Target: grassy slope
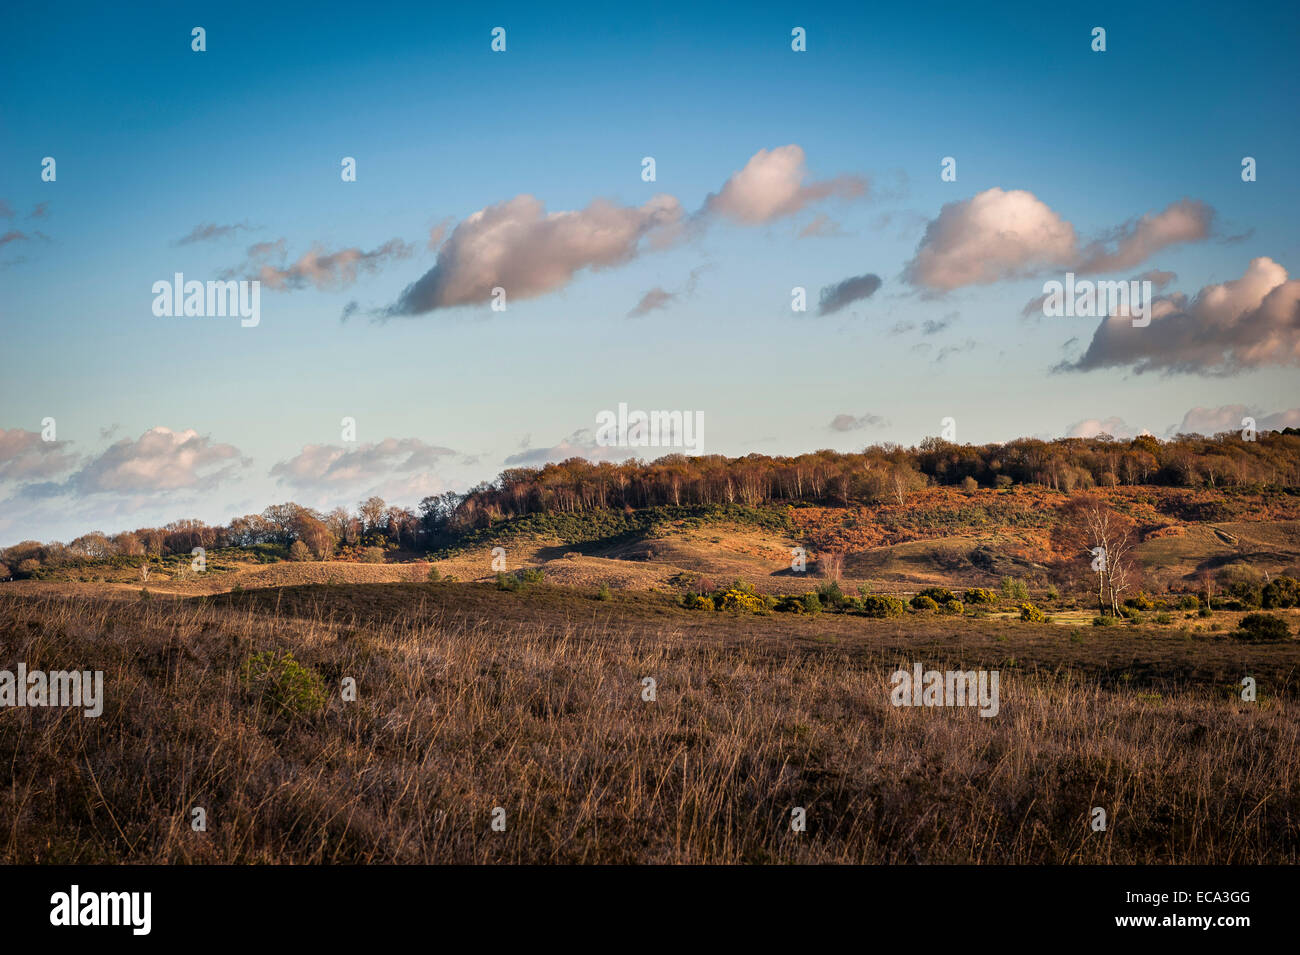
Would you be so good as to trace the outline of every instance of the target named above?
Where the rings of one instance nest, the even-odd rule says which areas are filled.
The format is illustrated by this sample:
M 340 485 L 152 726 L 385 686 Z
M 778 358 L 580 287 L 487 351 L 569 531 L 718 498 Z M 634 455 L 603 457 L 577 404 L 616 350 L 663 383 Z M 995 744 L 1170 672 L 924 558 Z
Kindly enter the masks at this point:
M 86 600 L 0 593 L 0 667 L 22 658 L 31 668 L 92 667 L 107 670 L 104 717 L 90 721 L 51 709 L 1 713 L 0 860 L 254 862 L 493 861 L 1213 862 L 1300 862 L 1300 731 L 1294 716 L 1300 646 L 1244 645 L 1222 638 L 1155 631 L 1083 631 L 1073 639 L 1050 627 L 993 620 L 746 617 L 686 612 L 665 597 L 621 595 L 608 602 L 545 585 L 519 594 L 468 584 L 297 587 L 170 601 Z M 928 666 L 997 667 L 1003 673 L 1001 714 L 992 720 L 961 709 L 902 709 L 889 706 L 888 672 L 916 660 Z M 255 650 L 287 649 L 324 680 L 330 698 L 323 711 L 292 716 L 265 707 L 241 685 L 241 666 Z M 1230 691 L 1243 672 L 1259 679 L 1260 703 L 1243 705 Z M 794 805 L 808 809 L 809 831 L 795 835 L 787 822 Z M 345 675 L 357 679 L 361 698 L 344 704 L 336 690 Z M 1089 810 L 1108 809 L 1108 833 L 1088 829 Z M 209 832 L 190 831 L 189 809 L 207 809 Z M 494 806 L 507 809 L 507 832 L 488 828 Z M 646 676 L 658 680 L 657 701 L 640 699 Z

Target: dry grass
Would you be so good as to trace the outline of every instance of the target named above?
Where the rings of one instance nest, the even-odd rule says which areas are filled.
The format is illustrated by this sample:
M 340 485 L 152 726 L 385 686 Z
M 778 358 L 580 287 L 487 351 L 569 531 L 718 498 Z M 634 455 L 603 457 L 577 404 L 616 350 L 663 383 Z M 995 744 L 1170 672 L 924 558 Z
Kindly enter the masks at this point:
M 530 598 L 462 584 L 405 588 L 406 597 L 373 613 L 356 610 L 365 586 L 305 588 L 294 609 L 281 608 L 278 591 L 203 602 L 0 595 L 0 667 L 104 669 L 106 702 L 102 718 L 37 708 L 0 711 L 0 861 L 22 862 L 672 862 L 1293 863 L 1300 860 L 1300 740 L 1293 684 L 1253 705 L 1236 702 L 1219 687 L 1170 676 L 1163 691 L 1120 686 L 1072 665 L 1002 671 L 1001 714 L 989 720 L 963 709 L 890 707 L 888 675 L 902 658 L 932 664 L 933 633 L 909 644 L 896 623 L 831 642 L 818 639 L 828 621 L 780 621 L 810 631 L 798 640 L 753 618 L 743 625 L 673 613 L 635 613 L 574 597 L 538 594 L 536 615 L 521 615 Z M 322 713 L 290 718 L 267 711 L 241 685 L 240 666 L 253 652 L 285 648 L 323 677 L 332 697 Z M 1098 834 L 1086 825 L 1092 806 L 1106 807 L 1111 828 Z M 341 702 L 337 687 L 349 675 L 361 688 L 357 703 Z M 190 809 L 206 808 L 208 832 L 190 831 Z M 808 831 L 790 831 L 790 810 L 806 807 Z M 641 700 L 641 680 L 657 679 L 658 701 Z M 489 828 L 496 805 L 508 812 L 505 833 Z

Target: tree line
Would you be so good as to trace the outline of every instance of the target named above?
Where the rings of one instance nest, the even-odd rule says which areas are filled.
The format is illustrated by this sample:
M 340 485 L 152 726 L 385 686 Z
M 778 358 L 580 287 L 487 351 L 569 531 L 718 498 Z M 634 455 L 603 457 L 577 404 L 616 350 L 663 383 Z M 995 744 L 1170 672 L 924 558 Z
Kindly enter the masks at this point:
M 1245 440 L 1234 432 L 1211 437 L 1184 434 L 1165 442 L 1147 434 L 1125 442 L 1105 436 L 1054 440 L 1021 439 L 1003 444 L 959 445 L 933 437 L 912 448 L 880 443 L 853 454 L 824 450 L 793 456 L 751 454 L 743 457 L 667 455 L 652 461 L 594 462 L 579 457 L 539 467 L 514 467 L 462 494 L 451 492 L 424 498 L 415 509 L 392 505 L 377 496 L 323 513 L 288 501 L 216 526 L 191 518 L 110 535 L 92 531 L 66 544 L 26 541 L 0 551 L 0 578 L 47 565 L 114 558 L 146 558 L 189 553 L 195 548 L 294 548 L 295 556 L 319 559 L 350 555 L 362 548 L 402 548 L 415 551 L 444 544 L 471 530 L 529 514 L 613 508 L 632 509 L 661 506 L 762 505 L 800 501 L 824 504 L 905 504 L 910 494 L 924 486 L 957 486 L 967 489 L 1036 485 L 1070 493 L 1122 485 L 1157 485 L 1214 489 L 1235 486 L 1300 486 L 1300 430 L 1290 428 Z

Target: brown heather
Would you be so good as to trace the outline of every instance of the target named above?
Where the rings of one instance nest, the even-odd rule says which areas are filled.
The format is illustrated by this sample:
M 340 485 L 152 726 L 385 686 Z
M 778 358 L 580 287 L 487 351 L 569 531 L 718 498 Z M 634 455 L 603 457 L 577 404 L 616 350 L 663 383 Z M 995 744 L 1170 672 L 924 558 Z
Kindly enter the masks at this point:
M 1162 648 L 1144 657 L 1144 635 L 1085 634 L 1074 642 L 1057 626 L 1012 622 L 914 622 L 702 616 L 621 599 L 609 604 L 548 587 L 520 596 L 473 584 L 303 587 L 287 609 L 276 591 L 192 600 L 0 595 L 0 668 L 104 669 L 106 703 L 99 720 L 57 708 L 0 710 L 0 861 L 10 863 L 182 862 L 187 863 L 742 863 L 1295 863 L 1300 857 L 1300 768 L 1294 680 L 1300 653 L 1294 645 L 1223 649 L 1222 638 L 1150 636 Z M 891 707 L 888 673 L 917 659 L 931 667 L 1001 665 L 1001 713 L 987 720 L 968 709 Z M 287 718 L 259 706 L 240 682 L 244 660 L 259 650 L 286 650 L 323 677 L 331 699 L 320 713 Z M 1231 693 L 1236 654 L 1258 655 L 1261 702 L 1243 705 Z M 1231 664 L 1203 679 L 1176 663 L 1204 651 Z M 1039 648 L 1073 646 L 1074 658 L 1035 665 Z M 339 700 L 339 681 L 351 675 L 360 687 L 357 703 Z M 1109 832 L 1090 831 L 1092 806 L 1107 808 Z M 808 831 L 790 832 L 790 810 L 806 807 Z M 206 808 L 208 832 L 191 832 L 190 809 Z M 658 679 L 658 702 L 641 701 L 641 679 Z M 507 831 L 489 828 L 494 806 L 507 809 Z

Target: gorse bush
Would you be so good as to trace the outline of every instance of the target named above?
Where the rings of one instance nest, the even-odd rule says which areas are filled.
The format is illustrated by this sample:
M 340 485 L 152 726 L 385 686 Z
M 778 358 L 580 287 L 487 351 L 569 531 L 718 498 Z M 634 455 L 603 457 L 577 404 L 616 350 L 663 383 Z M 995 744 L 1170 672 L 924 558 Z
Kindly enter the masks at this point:
M 1284 619 L 1275 615 L 1260 613 L 1252 613 L 1242 618 L 1239 624 L 1239 628 L 1235 635 L 1240 639 L 1254 641 L 1281 641 L 1289 639 L 1291 635 L 1288 625 Z
M 992 591 L 982 588 L 971 588 L 964 591 L 962 598 L 966 604 L 992 604 L 997 602 L 998 596 Z
M 324 708 L 326 701 L 324 682 L 320 675 L 299 663 L 290 652 L 263 651 L 252 655 L 243 663 L 242 678 L 245 686 L 269 711 L 292 717 L 308 716 Z
M 1042 611 L 1032 603 L 1026 602 L 1020 606 L 1020 620 L 1027 622 L 1043 622 L 1046 618 Z
M 917 594 L 911 599 L 910 604 L 913 609 L 919 611 L 937 611 L 939 607 L 938 603 L 931 597 L 923 594 Z
M 1154 605 L 1150 597 L 1144 591 L 1140 591 L 1134 596 L 1124 601 L 1125 606 L 1135 610 L 1146 611 L 1154 609 Z
M 955 599 L 954 595 L 948 588 L 940 587 L 930 587 L 924 589 L 919 592 L 919 596 L 925 596 L 931 598 L 937 605 L 942 605 Z
M 881 595 L 864 593 L 861 601 L 863 614 L 873 618 L 885 618 L 900 617 L 906 614 L 907 605 L 902 599 L 889 595 Z
M 733 588 L 714 596 L 715 607 L 721 611 L 731 611 L 755 613 L 760 613 L 767 610 L 766 602 L 759 596 L 739 590 Z

